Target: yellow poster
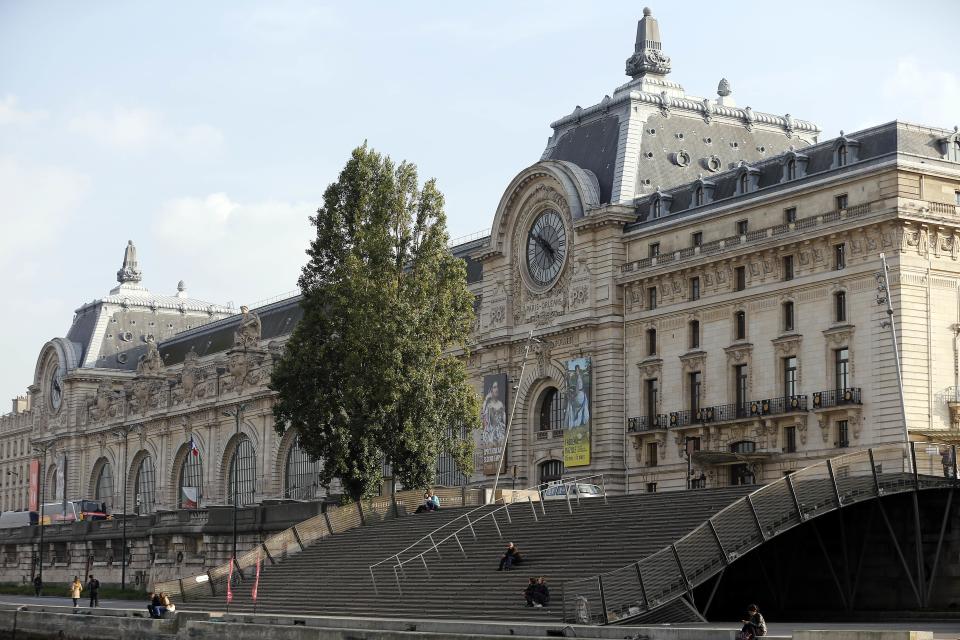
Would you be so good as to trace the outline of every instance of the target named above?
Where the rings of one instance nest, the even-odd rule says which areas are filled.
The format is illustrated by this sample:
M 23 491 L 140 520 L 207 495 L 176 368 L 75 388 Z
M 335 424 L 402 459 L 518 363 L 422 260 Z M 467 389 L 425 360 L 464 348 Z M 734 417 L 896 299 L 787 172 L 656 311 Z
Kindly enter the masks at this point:
M 590 461 L 591 437 L 591 358 L 583 357 L 567 361 L 564 424 L 564 468 L 589 465 Z

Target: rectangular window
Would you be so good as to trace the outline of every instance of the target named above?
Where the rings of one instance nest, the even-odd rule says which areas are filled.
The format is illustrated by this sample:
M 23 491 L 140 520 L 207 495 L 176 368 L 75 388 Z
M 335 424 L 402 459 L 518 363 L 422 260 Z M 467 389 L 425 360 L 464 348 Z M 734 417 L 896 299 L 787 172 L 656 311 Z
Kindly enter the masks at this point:
M 656 287 L 649 287 L 647 291 L 648 310 L 653 310 L 657 308 L 657 292 Z
M 839 420 L 837 423 L 837 447 L 844 448 L 849 446 L 849 437 L 848 420 Z
M 735 340 L 746 340 L 746 328 L 745 311 L 739 311 L 735 313 Z
M 698 320 L 694 320 L 689 323 L 689 348 L 696 349 L 700 347 L 700 324 Z
M 660 243 L 656 242 L 649 245 L 649 257 L 654 258 L 659 257 L 660 253 Z
M 783 281 L 788 281 L 794 279 L 794 260 L 792 255 L 782 256 Z
M 784 219 L 786 224 L 791 224 L 796 222 L 797 216 L 797 207 L 789 207 L 784 210 Z
M 836 270 L 840 270 L 844 269 L 846 265 L 845 253 L 845 243 L 841 243 L 834 246 L 834 261 Z
M 796 356 L 783 357 L 783 371 L 784 393 L 784 397 L 791 397 L 797 395 L 797 360 Z
M 834 295 L 835 303 L 835 322 L 846 322 L 846 313 L 845 292 L 839 291 Z
M 658 445 L 655 441 L 647 444 L 647 465 L 651 467 L 658 465 Z
M 698 413 L 700 406 L 700 397 L 702 377 L 700 371 L 688 373 L 689 395 L 689 409 L 692 417 Z
M 697 247 L 701 247 L 703 243 L 703 233 L 698 231 L 693 233 L 691 237 L 692 242 L 692 246 Z
M 796 440 L 796 426 L 788 426 L 784 428 L 784 453 L 793 453 L 797 451 Z
M 746 274 L 744 266 L 739 266 L 735 268 L 735 291 L 741 291 L 745 290 L 746 286 Z
M 645 387 L 646 413 L 648 421 L 648 427 L 653 428 L 656 424 L 658 393 L 658 378 L 645 380 Z
M 647 330 L 647 355 L 652 356 L 656 355 L 657 351 L 657 332 L 655 328 L 651 328 Z
M 747 374 L 748 372 L 746 363 L 734 366 L 735 394 L 735 401 L 738 418 L 742 416 L 748 406 L 747 391 Z
M 747 235 L 748 229 L 748 220 L 741 220 L 736 222 L 737 235 L 742 236 Z
M 958 206 L 960 206 L 960 191 L 955 191 L 955 204 Z
M 848 194 L 842 194 L 835 197 L 836 208 L 838 211 L 844 209 L 848 207 Z
M 791 301 L 787 301 L 782 304 L 783 312 L 783 330 L 786 332 L 794 331 L 795 325 L 794 303 Z
M 700 277 L 694 277 L 690 279 L 690 299 L 694 301 L 700 299 Z
M 653 493 L 657 492 L 657 483 L 655 482 L 648 482 L 646 485 L 646 489 L 648 493 Z
M 838 395 L 844 390 L 849 388 L 849 351 L 847 347 L 843 347 L 834 351 L 835 357 L 835 385 Z

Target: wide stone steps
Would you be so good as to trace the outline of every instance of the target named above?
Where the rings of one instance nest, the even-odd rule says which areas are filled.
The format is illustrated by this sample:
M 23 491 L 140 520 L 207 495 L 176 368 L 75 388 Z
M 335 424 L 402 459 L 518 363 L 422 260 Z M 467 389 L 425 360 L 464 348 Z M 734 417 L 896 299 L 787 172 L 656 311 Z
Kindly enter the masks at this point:
M 418 557 L 405 563 L 399 587 L 390 561 L 376 570 L 376 591 L 368 567 L 403 548 L 470 509 L 450 509 L 434 513 L 411 515 L 334 535 L 277 564 L 263 565 L 256 611 L 301 615 L 339 615 L 559 621 L 564 581 L 582 578 L 615 569 L 651 554 L 677 540 L 751 488 L 736 488 L 612 497 L 606 503 L 601 499 L 582 499 L 569 514 L 566 501 L 549 501 L 536 507 L 536 519 L 527 503 L 510 506 L 510 522 L 502 511 L 496 514 L 502 538 L 489 515 L 474 523 L 473 529 L 459 533 L 463 553 L 453 539 L 439 545 L 439 554 L 431 549 L 425 556 L 427 568 Z M 529 576 L 546 576 L 553 601 L 548 609 L 525 608 L 521 594 Z M 525 561 L 512 572 L 496 571 L 500 555 L 509 540 L 518 544 Z M 252 571 L 248 571 L 246 579 L 236 586 L 231 611 L 254 611 L 251 597 Z M 186 604 L 211 608 L 226 605 L 224 596 Z M 467 522 L 463 521 L 440 533 L 436 542 Z M 428 544 L 417 546 L 417 551 L 430 549 Z M 409 559 L 415 552 L 401 556 Z

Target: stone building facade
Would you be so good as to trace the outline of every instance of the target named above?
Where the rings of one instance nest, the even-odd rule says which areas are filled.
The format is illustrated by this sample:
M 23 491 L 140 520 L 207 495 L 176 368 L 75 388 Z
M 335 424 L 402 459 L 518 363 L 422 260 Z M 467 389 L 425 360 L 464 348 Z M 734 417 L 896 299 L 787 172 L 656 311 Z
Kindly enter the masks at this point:
M 493 484 L 502 445 L 508 443 L 501 475 L 519 487 L 572 475 L 602 475 L 608 490 L 636 492 L 766 481 L 847 448 L 911 439 L 958 438 L 958 337 L 960 333 L 960 134 L 896 121 L 823 141 L 812 122 L 737 106 L 728 81 L 721 81 L 715 98 L 694 97 L 667 77 L 671 70 L 656 20 L 646 9 L 626 69 L 630 80 L 597 103 L 557 119 L 541 159 L 518 173 L 504 191 L 487 235 L 451 248 L 466 261 L 478 317 L 468 366 L 485 409 L 474 474 L 465 479 L 441 457 L 437 484 Z M 189 298 L 182 283 L 173 296 L 145 290 L 133 243 L 128 244 L 116 287 L 106 296 L 79 308 L 67 335 L 42 346 L 28 397 L 0 421 L 0 509 L 27 509 L 31 486 L 45 486 L 45 501 L 87 498 L 142 515 L 231 504 L 262 504 L 273 499 L 321 499 L 328 491 L 316 483 L 317 465 L 303 454 L 292 433 L 276 435 L 267 384 L 273 362 L 302 313 L 295 297 L 241 312 Z M 198 521 L 156 537 L 145 524 L 138 545 L 204 557 L 204 545 L 224 545 L 223 531 L 205 530 Z M 878 298 L 890 298 L 900 351 L 908 431 L 904 426 L 888 314 Z M 889 268 L 889 291 L 878 288 L 882 252 Z M 41 483 L 29 483 L 32 460 L 43 463 Z M 120 553 L 115 531 L 104 534 L 106 549 Z M 925 449 L 923 464 L 938 465 L 936 450 Z M 30 559 L 15 564 L 29 576 Z

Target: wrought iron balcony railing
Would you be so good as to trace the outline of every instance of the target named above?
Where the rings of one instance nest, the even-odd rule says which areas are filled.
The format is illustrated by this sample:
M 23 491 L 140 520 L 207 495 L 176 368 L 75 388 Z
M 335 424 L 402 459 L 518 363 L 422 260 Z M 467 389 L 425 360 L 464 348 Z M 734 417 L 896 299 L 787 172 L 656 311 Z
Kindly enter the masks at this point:
M 820 391 L 812 393 L 813 410 L 853 404 L 861 404 L 861 388 L 845 388 Z
M 750 414 L 756 416 L 771 415 L 775 415 L 808 410 L 808 397 L 805 395 L 792 395 L 750 402 Z
M 635 433 L 666 429 L 669 423 L 669 418 L 667 414 L 651 415 L 637 416 L 628 418 L 628 432 Z

